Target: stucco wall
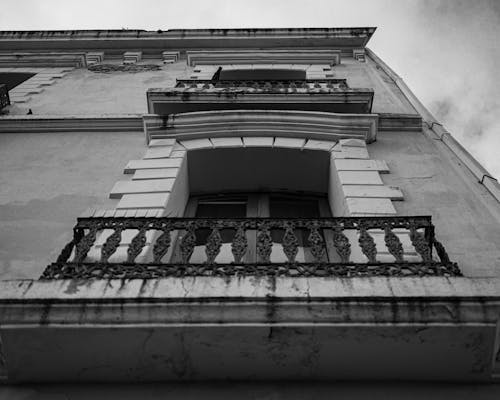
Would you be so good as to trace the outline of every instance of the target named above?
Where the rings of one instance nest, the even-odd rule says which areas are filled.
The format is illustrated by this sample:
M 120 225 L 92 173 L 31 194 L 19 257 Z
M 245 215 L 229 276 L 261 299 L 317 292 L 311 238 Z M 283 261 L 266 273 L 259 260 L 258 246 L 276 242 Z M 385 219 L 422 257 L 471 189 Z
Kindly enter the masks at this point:
M 385 160 L 390 170 L 389 174 L 381 175 L 385 184 L 398 187 L 403 191 L 404 201 L 392 202 L 399 215 L 432 215 L 438 239 L 443 243 L 451 258 L 458 263 L 465 276 L 500 276 L 500 211 L 497 202 L 463 165 L 461 161 L 437 141 L 426 136 L 422 133 L 411 132 L 379 132 L 376 142 L 368 146 L 371 157 Z
M 112 114 L 147 113 L 146 94 L 147 88 L 170 87 L 175 86 L 175 79 L 189 79 L 196 67 L 188 66 L 184 58 L 175 63 L 163 65 L 157 60 L 142 62 L 156 64 L 161 66 L 161 71 L 155 71 L 132 73 L 124 72 L 96 73 L 83 68 L 72 70 L 49 86 L 44 87 L 42 92 L 30 95 L 32 97 L 27 102 L 17 103 L 10 107 L 10 115 L 26 114 L 27 110 L 31 109 L 34 114 L 67 115 L 74 115 L 91 114 L 95 115 Z M 381 71 L 376 68 L 374 63 L 369 58 L 364 64 L 346 56 L 340 64 L 333 67 L 333 78 L 346 79 L 351 88 L 373 88 L 375 92 L 373 106 L 373 113 L 400 113 L 415 114 L 414 109 L 404 97 L 390 79 Z
M 122 172 L 128 160 L 142 157 L 145 150 L 144 139 L 141 133 L 50 133 L 44 134 L 0 134 L 0 279 L 37 278 L 47 264 L 54 260 L 71 235 L 71 230 L 77 217 L 88 208 L 113 208 L 118 201 L 107 198 L 116 181 L 128 178 Z M 403 191 L 404 201 L 392 201 L 399 215 L 433 215 L 437 236 L 467 276 L 499 276 L 500 236 L 498 206 L 495 201 L 450 152 L 439 148 L 434 140 L 428 138 L 422 133 L 394 132 L 379 132 L 377 142 L 368 145 L 370 158 L 387 161 L 390 173 L 381 175 L 385 185 L 398 186 Z
M 108 207 L 114 205 L 117 201 L 108 199 L 109 192 L 115 182 L 122 177 L 123 169 L 127 161 L 137 157 L 144 152 L 144 137 L 139 133 L 48 133 L 44 134 L 0 134 L 0 279 L 37 278 L 48 263 L 54 260 L 60 250 L 70 238 L 77 217 L 89 207 Z

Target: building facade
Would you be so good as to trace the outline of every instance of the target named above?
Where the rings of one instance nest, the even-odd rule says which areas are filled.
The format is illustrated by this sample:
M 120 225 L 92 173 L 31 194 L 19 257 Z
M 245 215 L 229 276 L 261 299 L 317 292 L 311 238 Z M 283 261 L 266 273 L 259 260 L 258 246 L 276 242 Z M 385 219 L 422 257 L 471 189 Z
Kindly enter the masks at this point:
M 500 376 L 500 186 L 424 108 L 401 79 L 366 46 L 375 28 L 306 29 L 0 32 L 0 83 L 4 83 L 0 121 L 0 232 L 1 236 L 0 293 L 0 375 L 6 384 L 71 383 L 82 386 L 92 382 L 292 381 L 424 381 L 480 384 L 487 395 Z

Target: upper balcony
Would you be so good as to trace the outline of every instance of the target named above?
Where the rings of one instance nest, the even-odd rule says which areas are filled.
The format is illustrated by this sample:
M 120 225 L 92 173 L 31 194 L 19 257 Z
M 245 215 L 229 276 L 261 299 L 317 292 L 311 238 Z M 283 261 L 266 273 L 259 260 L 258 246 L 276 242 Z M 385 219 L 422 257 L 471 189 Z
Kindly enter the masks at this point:
M 337 113 L 371 113 L 374 93 L 373 89 L 355 88 L 350 88 L 345 79 L 263 80 L 212 80 L 177 80 L 176 86 L 172 88 L 153 88 L 147 90 L 148 112 L 152 114 L 167 115 L 187 112 L 238 109 L 295 110 L 332 112 Z

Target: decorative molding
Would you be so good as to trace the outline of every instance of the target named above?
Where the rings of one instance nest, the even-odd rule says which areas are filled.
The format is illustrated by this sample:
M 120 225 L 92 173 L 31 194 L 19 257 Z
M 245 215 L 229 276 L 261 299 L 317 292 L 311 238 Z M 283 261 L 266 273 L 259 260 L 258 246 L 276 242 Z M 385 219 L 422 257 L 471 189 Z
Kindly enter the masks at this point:
M 143 122 L 141 116 L 137 115 L 96 116 L 95 117 L 89 116 L 84 117 L 78 116 L 34 116 L 3 116 L 0 120 L 0 133 L 35 133 L 58 132 L 122 132 L 126 131 L 143 132 Z
M 186 52 L 188 65 L 193 66 L 208 64 L 226 65 L 227 64 L 280 64 L 284 63 L 299 64 L 321 64 L 336 65 L 341 63 L 341 50 L 294 49 L 280 50 L 271 49 L 269 50 L 194 50 Z
M 180 52 L 176 51 L 163 51 L 162 54 L 162 59 L 164 64 L 177 62 L 180 58 Z
M 353 49 L 353 58 L 358 61 L 361 62 L 365 62 L 365 49 L 363 48 L 359 48 L 361 49 Z
M 142 51 L 136 51 L 134 52 L 132 51 L 128 51 L 123 54 L 123 64 L 135 64 L 140 61 L 141 61 L 142 57 Z
M 87 66 L 89 66 L 95 64 L 100 64 L 103 62 L 104 58 L 104 52 L 90 52 L 86 53 L 86 60 Z
M 181 139 L 192 139 L 212 137 L 249 137 L 254 136 L 267 137 L 271 136 L 292 137 L 334 141 L 346 138 L 358 138 L 370 143 L 376 139 L 378 116 L 373 114 L 341 114 L 306 111 L 254 110 L 220 110 L 177 114 L 163 117 L 158 115 L 147 115 L 143 116 L 146 137 L 148 143 L 152 139 L 174 138 Z
M 379 131 L 395 131 L 422 132 L 422 117 L 417 114 L 393 114 L 379 113 L 379 125 L 378 127 Z
M 71 67 L 78 68 L 86 66 L 86 52 L 72 52 L 64 51 L 44 52 L 34 51 L 32 52 L 4 52 L 0 53 L 0 67 Z

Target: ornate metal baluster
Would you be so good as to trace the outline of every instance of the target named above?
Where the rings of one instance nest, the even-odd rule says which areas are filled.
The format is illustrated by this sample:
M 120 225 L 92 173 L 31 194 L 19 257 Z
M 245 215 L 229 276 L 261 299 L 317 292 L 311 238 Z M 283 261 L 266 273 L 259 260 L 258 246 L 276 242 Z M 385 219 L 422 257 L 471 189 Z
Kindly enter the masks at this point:
M 56 263 L 66 263 L 70 257 L 75 246 L 75 242 L 78 242 L 78 240 L 81 240 L 81 236 L 79 239 L 76 234 L 75 234 L 73 239 L 68 243 L 66 245 L 61 252 L 56 261 Z
M 168 251 L 171 243 L 171 235 L 170 237 L 171 227 L 168 225 L 163 228 L 162 233 L 157 239 L 153 248 L 153 262 L 157 264 L 161 264 L 161 260 Z
M 146 232 L 147 226 L 142 226 L 136 236 L 132 240 L 127 250 L 128 255 L 127 260 L 128 263 L 133 263 L 138 255 L 140 254 L 146 243 Z
M 390 254 L 394 256 L 397 262 L 404 262 L 404 252 L 403 247 L 397 235 L 394 233 L 389 225 L 386 225 L 384 229 L 385 234 L 384 239 L 386 245 L 388 250 L 389 250 Z
M 368 259 L 370 263 L 377 263 L 376 257 L 377 251 L 375 243 L 373 237 L 367 232 L 366 227 L 360 226 L 359 231 L 360 229 L 360 235 L 358 241 L 360 245 L 361 249 L 363 253 Z
M 180 250 L 182 263 L 187 264 L 194 250 L 196 243 L 196 234 L 195 236 L 196 224 L 194 223 L 189 223 L 186 234 L 182 239 L 180 245 Z
M 296 236 L 294 231 L 294 227 L 293 223 L 285 223 L 285 232 L 283 237 L 282 242 L 283 251 L 287 258 L 290 263 L 295 262 L 295 259 L 298 252 L 298 240 Z
M 438 256 L 443 264 L 450 264 L 451 262 L 447 253 L 444 247 L 440 242 L 435 239 L 434 240 L 434 246 L 436 250 Z
M 96 224 L 91 227 L 89 233 L 82 238 L 76 245 L 74 262 L 78 263 L 83 262 L 94 243 L 96 239 L 97 231 L 99 230 L 100 226 Z
M 315 223 L 310 226 L 310 233 L 308 237 L 308 240 L 310 244 L 311 252 L 316 262 L 322 262 L 325 252 L 324 240 L 318 230 L 318 225 L 319 224 Z
M 208 236 L 206 245 L 205 252 L 207 256 L 207 264 L 214 264 L 217 256 L 220 252 L 220 249 L 222 245 L 222 239 L 218 227 L 214 226 L 209 236 Z
M 245 231 L 245 227 L 244 223 L 238 226 L 238 227 L 231 246 L 231 250 L 234 257 L 235 263 L 240 263 L 246 252 L 247 251 L 248 243 Z
M 416 228 L 412 223 L 410 226 L 410 239 L 414 247 L 417 252 L 422 258 L 423 262 L 432 262 L 431 255 L 429 246 L 423 234 L 419 233 Z
M 261 261 L 266 263 L 270 263 L 270 257 L 272 250 L 272 238 L 270 233 L 269 228 L 265 223 L 259 223 L 258 227 L 257 242 L 257 253 Z
M 121 240 L 121 233 L 124 227 L 120 226 L 116 226 L 114 232 L 108 237 L 101 250 L 101 262 L 107 263 L 110 256 L 115 253 L 120 244 Z
M 333 243 L 337 253 L 341 259 L 342 263 L 348 263 L 351 252 L 351 245 L 347 237 L 343 233 L 339 228 L 334 231 Z

